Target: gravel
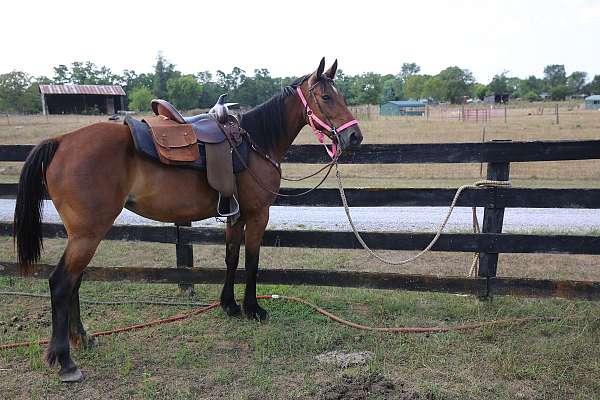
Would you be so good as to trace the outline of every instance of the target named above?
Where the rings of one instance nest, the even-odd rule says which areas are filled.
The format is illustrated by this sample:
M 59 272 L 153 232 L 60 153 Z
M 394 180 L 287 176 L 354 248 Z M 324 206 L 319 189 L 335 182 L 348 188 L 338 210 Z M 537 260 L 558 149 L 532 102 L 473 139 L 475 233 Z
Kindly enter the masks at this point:
M 512 208 L 506 210 L 504 220 L 504 231 L 517 232 L 525 232 L 538 231 L 568 233 L 581 233 L 600 229 L 600 210 L 574 209 L 544 209 Z M 356 224 L 360 230 L 371 231 L 387 231 L 420 232 L 435 231 L 444 218 L 447 211 L 447 207 L 357 207 L 350 210 Z M 271 207 L 269 229 L 293 229 L 351 231 L 342 207 L 275 207 Z M 468 231 L 472 229 L 471 207 L 457 207 L 454 212 L 446 228 L 446 232 Z M 124 209 L 114 223 L 122 224 L 165 225 L 145 218 Z M 0 221 L 12 221 L 15 200 L 0 200 Z M 43 221 L 50 223 L 61 223 L 58 214 L 50 201 L 45 201 Z M 207 227 L 222 227 L 223 223 L 213 218 L 204 221 L 194 222 L 192 226 Z M 478 213 L 480 224 L 482 221 L 483 209 L 479 208 Z

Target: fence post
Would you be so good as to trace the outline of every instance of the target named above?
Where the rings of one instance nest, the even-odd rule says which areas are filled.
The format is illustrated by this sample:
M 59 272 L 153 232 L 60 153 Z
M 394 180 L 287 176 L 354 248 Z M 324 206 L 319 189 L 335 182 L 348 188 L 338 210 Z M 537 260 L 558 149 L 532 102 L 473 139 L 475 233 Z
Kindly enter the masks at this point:
M 184 226 L 187 227 L 191 227 L 191 222 L 186 223 L 176 224 L 177 232 L 176 255 L 176 260 L 177 268 L 193 268 L 193 246 L 190 244 L 185 244 L 181 243 L 180 237 L 181 237 L 180 231 L 180 227 Z M 190 283 L 179 283 L 179 289 L 181 295 L 191 296 L 190 297 L 195 295 L 194 285 Z
M 494 200 L 491 207 L 485 207 L 484 212 L 484 216 L 482 229 L 482 233 L 501 233 L 503 225 L 504 207 L 497 207 L 496 200 L 497 196 L 494 194 Z M 487 277 L 487 296 L 491 295 L 490 279 L 496 276 L 499 253 L 482 253 L 479 254 L 479 277 Z M 492 180 L 509 180 L 510 163 L 506 162 L 491 162 L 487 164 L 487 179 Z M 503 188 L 494 188 L 495 193 Z
M 559 107 L 558 103 L 556 103 L 555 108 L 556 124 L 557 125 L 559 125 Z

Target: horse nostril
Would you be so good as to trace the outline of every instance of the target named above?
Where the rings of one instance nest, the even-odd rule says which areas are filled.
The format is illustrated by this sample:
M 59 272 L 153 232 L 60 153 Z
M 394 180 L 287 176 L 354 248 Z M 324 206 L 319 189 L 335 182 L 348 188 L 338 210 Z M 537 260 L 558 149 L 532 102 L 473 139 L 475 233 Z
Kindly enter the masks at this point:
M 362 137 L 359 137 L 356 132 L 352 132 L 350 136 L 350 143 L 352 146 L 356 146 L 359 145 L 362 141 Z

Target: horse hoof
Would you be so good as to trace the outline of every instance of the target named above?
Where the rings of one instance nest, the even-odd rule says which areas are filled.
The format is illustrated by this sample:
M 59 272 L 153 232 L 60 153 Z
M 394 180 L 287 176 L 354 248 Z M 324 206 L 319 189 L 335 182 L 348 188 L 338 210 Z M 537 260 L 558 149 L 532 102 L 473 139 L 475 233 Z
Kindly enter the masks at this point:
M 230 317 L 237 317 L 241 316 L 241 308 L 238 304 L 234 303 L 232 304 L 222 305 L 222 308 L 225 313 Z
M 84 380 L 84 376 L 80 370 L 76 367 L 75 368 L 69 371 L 65 372 L 60 371 L 59 373 L 59 377 L 62 383 L 73 383 L 80 382 Z
M 252 307 L 246 308 L 245 306 L 244 312 L 247 318 L 262 322 L 266 321 L 268 318 L 268 314 L 266 310 L 257 305 Z

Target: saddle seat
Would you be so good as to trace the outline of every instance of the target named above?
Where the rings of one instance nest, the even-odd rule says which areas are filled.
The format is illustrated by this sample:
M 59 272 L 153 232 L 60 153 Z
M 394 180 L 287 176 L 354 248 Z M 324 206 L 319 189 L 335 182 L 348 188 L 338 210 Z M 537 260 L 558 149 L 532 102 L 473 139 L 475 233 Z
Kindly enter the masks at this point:
M 191 124 L 200 120 L 209 118 L 210 116 L 208 114 L 204 113 L 193 116 L 188 117 L 184 117 L 172 104 L 165 100 L 159 99 L 153 99 L 151 103 L 152 110 L 156 116 L 157 115 L 163 116 L 170 120 L 171 120 L 180 124 Z
M 244 141 L 243 136 L 245 132 L 235 116 L 228 114 L 227 105 L 224 101 L 225 95 L 221 95 L 215 105 L 208 114 L 201 114 L 186 118 L 172 105 L 168 101 L 156 99 L 150 102 L 155 116 L 146 118 L 142 121 L 149 129 L 158 159 L 166 165 L 194 166 L 202 156 L 205 167 L 209 185 L 219 193 L 217 208 L 218 215 L 236 219 L 239 215 L 239 205 L 237 201 L 237 186 L 233 155 L 234 149 L 239 154 L 238 148 Z M 136 121 L 131 119 L 124 121 L 130 126 L 135 143 L 144 141 L 135 139 L 143 136 L 138 132 L 142 129 Z

